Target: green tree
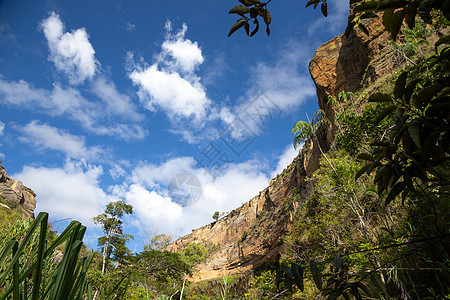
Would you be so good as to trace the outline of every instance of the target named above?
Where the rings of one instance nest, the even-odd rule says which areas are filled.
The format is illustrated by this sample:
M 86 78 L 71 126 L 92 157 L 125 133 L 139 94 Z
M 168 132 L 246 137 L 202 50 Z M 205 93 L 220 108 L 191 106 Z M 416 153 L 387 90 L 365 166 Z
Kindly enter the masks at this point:
M 102 268 L 101 272 L 105 274 L 106 266 L 112 255 L 117 262 L 130 251 L 126 246 L 126 242 L 133 238 L 131 235 L 123 233 L 122 226 L 123 223 L 121 219 L 125 214 L 132 214 L 133 210 L 132 205 L 127 204 L 122 201 L 118 201 L 107 204 L 105 212 L 93 218 L 94 223 L 101 225 L 105 236 L 103 236 L 98 239 L 98 243 L 102 248 Z
M 220 212 L 219 211 L 215 211 L 215 212 L 212 217 L 215 221 L 217 221 L 220 215 Z
M 173 238 L 171 235 L 165 234 L 158 234 L 160 235 L 153 236 L 148 244 L 144 246 L 144 250 L 162 250 L 167 246 L 169 245 Z

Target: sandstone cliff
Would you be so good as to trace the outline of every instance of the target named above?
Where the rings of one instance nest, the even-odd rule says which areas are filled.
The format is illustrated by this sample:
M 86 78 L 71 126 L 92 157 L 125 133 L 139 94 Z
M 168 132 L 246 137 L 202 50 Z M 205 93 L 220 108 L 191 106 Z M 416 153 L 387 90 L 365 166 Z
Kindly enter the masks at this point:
M 234 274 L 241 274 L 255 269 L 277 256 L 283 246 L 282 237 L 292 223 L 291 213 L 307 195 L 311 187 L 306 179 L 318 168 L 321 152 L 316 142 L 310 142 L 305 144 L 299 154 L 287 169 L 269 182 L 269 186 L 252 199 L 218 221 L 194 230 L 191 234 L 181 237 L 166 248 L 172 251 L 178 251 L 190 243 L 199 243 L 209 247 L 214 246 L 214 251 L 206 262 L 198 266 L 194 281 L 203 280 Z M 366 35 L 357 28 L 347 36 L 341 35 L 324 44 L 318 48 L 309 65 L 310 74 L 316 86 L 319 105 L 326 113 L 329 120 L 333 122 L 335 113 L 332 107 L 327 104 L 329 95 L 336 97 L 340 91 L 354 91 L 362 86 L 370 84 L 393 71 L 395 67 L 389 57 L 388 34 L 384 32 L 381 18 L 363 21 L 370 34 Z M 334 137 L 335 128 L 331 126 L 318 137 L 322 151 L 327 151 Z
M 23 212 L 24 217 L 29 217 L 34 218 L 34 210 L 36 206 L 36 199 L 35 201 L 36 194 L 29 188 L 23 185 L 20 180 L 14 180 L 9 177 L 6 172 L 0 161 L 0 206 L 6 209 L 17 209 Z

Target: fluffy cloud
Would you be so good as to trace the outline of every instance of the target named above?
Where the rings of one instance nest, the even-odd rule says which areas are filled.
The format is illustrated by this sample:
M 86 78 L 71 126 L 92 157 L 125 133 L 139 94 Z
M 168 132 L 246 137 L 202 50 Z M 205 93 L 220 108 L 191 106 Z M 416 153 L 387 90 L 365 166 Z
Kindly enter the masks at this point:
M 308 54 L 304 45 L 298 42 L 291 41 L 284 46 L 279 52 L 279 59 L 273 63 L 260 62 L 250 69 L 251 76 L 248 81 L 252 83 L 245 96 L 241 99 L 240 104 L 231 109 L 227 108 L 222 109 L 219 116 L 224 123 L 234 127 L 234 136 L 236 139 L 249 134 L 258 134 L 266 127 L 265 123 L 270 120 L 279 117 L 285 113 L 289 113 L 299 107 L 309 98 L 315 96 L 315 87 L 311 81 L 307 66 L 305 62 Z M 244 122 L 236 122 L 236 120 L 241 120 Z
M 56 13 L 52 12 L 50 16 L 41 22 L 41 27 L 47 40 L 50 51 L 49 59 L 54 63 L 56 68 L 66 74 L 72 84 L 77 84 L 82 83 L 85 79 L 93 77 L 97 70 L 98 61 L 94 57 L 95 52 L 89 41 L 89 37 L 84 27 L 70 32 L 64 32 L 65 28 L 60 18 Z
M 103 211 L 107 203 L 113 200 L 99 187 L 98 179 L 102 172 L 102 167 L 88 165 L 84 166 L 68 161 L 63 168 L 50 168 L 25 166 L 21 172 L 12 176 L 21 180 L 27 186 L 33 189 L 37 195 L 37 203 L 36 212 L 48 211 L 53 219 L 75 218 L 85 225 L 93 225 L 92 218 Z
M 187 30 L 187 25 L 183 24 L 181 30 L 174 34 L 171 33 L 172 30 L 170 21 L 167 21 L 165 27 L 167 31 L 166 39 L 161 46 L 162 50 L 161 56 L 164 58 L 169 54 L 173 59 L 173 61 L 169 60 L 165 63 L 167 64 L 177 68 L 177 69 L 187 73 L 192 73 L 197 66 L 203 63 L 204 59 L 202 55 L 202 51 L 199 47 L 197 42 L 193 42 L 189 39 L 185 39 L 185 35 Z
M 157 231 L 179 236 L 187 233 L 191 229 L 210 223 L 212 214 L 217 210 L 224 212 L 230 211 L 251 199 L 261 190 L 267 186 L 269 178 L 261 172 L 262 166 L 258 161 L 249 161 L 238 164 L 231 164 L 224 168 L 220 174 L 213 178 L 206 170 L 197 168 L 195 160 L 191 157 L 179 157 L 165 161 L 159 165 L 147 164 L 142 164 L 135 168 L 127 186 L 117 186 L 114 190 L 115 197 L 123 198 L 135 208 L 136 225 L 143 231 Z M 198 198 L 198 194 L 194 195 L 196 202 L 190 206 L 183 206 L 174 198 L 173 183 L 174 178 L 179 178 L 186 174 L 197 179 L 202 191 L 202 196 Z M 192 189 L 188 189 L 188 193 L 193 193 Z
M 78 123 L 83 127 L 93 133 L 100 135 L 106 135 L 113 136 L 128 140 L 133 139 L 143 139 L 147 133 L 142 127 L 136 124 L 118 123 L 117 117 L 127 120 L 138 121 L 143 117 L 136 112 L 135 108 L 128 97 L 117 92 L 113 84 L 101 79 L 93 86 L 93 93 L 105 93 L 101 96 L 102 102 L 97 102 L 89 101 L 81 94 L 79 90 L 72 88 L 63 88 L 59 84 L 55 84 L 52 90 L 35 88 L 25 81 L 21 80 L 17 82 L 9 82 L 0 78 L 0 103 L 12 106 L 16 106 L 30 110 L 47 114 L 53 117 L 66 117 Z
M 5 124 L 4 123 L 0 121 L 0 136 L 2 136 L 5 128 Z
M 155 110 L 159 108 L 166 112 L 170 118 L 191 118 L 198 120 L 203 118 L 211 102 L 207 97 L 205 89 L 201 83 L 199 77 L 194 74 L 195 68 L 203 62 L 203 58 L 201 50 L 196 42 L 192 42 L 184 37 L 188 27 L 183 23 L 183 28 L 179 31 L 173 34 L 170 22 L 167 22 L 165 27 L 167 31 L 166 38 L 162 45 L 162 49 L 154 64 L 144 67 L 135 65 L 129 76 L 133 83 L 139 87 L 138 95 L 143 103 L 151 110 Z
M 23 142 L 31 144 L 37 148 L 37 149 L 44 150 L 48 149 L 62 152 L 71 158 L 86 160 L 98 159 L 105 152 L 99 147 L 88 147 L 86 146 L 84 137 L 72 135 L 63 130 L 61 130 L 46 124 L 41 124 L 37 121 L 33 121 L 20 129 L 22 135 L 19 139 Z

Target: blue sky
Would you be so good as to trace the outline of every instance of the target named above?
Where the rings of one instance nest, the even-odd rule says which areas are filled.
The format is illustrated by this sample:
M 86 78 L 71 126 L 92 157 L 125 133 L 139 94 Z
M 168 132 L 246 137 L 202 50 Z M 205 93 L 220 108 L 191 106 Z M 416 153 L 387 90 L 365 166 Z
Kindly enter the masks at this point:
M 214 211 L 228 212 L 250 199 L 268 185 L 268 181 L 286 167 L 299 152 L 292 148 L 292 126 L 298 119 L 305 119 L 305 112 L 311 116 L 318 107 L 314 86 L 307 69 L 308 63 L 317 47 L 343 31 L 346 23 L 348 2 L 341 0 L 330 3 L 328 19 L 311 8 L 305 9 L 305 1 L 272 1 L 269 5 L 272 17 L 271 36 L 267 37 L 264 30 L 249 39 L 242 30 L 227 38 L 229 29 L 237 18 L 226 13 L 237 1 L 43 1 L 2 0 L 0 4 L 0 158 L 10 176 L 23 182 L 37 193 L 37 212 L 48 211 L 56 229 L 62 227 L 66 218 L 76 219 L 88 226 L 87 243 L 94 248 L 101 232 L 92 222 L 92 217 L 102 212 L 108 202 L 120 199 L 134 206 L 135 214 L 126 218 L 125 230 L 136 236 L 129 248 L 140 250 L 154 233 L 166 233 L 178 237 L 212 221 Z M 190 197 L 189 206 L 182 200 L 184 196 Z

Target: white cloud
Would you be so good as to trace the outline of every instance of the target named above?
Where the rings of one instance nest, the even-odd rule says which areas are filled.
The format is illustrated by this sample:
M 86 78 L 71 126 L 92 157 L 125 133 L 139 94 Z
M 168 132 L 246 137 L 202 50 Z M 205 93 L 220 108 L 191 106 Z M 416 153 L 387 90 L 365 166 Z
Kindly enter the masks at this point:
M 158 231 L 175 235 L 187 234 L 192 229 L 204 225 L 212 221 L 211 215 L 217 210 L 224 212 L 228 212 L 246 202 L 256 195 L 261 190 L 267 186 L 269 178 L 260 171 L 262 167 L 258 161 L 249 161 L 239 164 L 231 164 L 224 168 L 220 174 L 213 179 L 207 171 L 195 167 L 195 160 L 191 157 L 179 157 L 165 161 L 159 165 L 147 164 L 142 164 L 135 168 L 127 186 L 116 186 L 114 190 L 117 197 L 121 197 L 134 206 L 136 214 L 136 225 L 143 231 Z M 169 184 L 174 177 L 186 173 L 194 176 L 199 180 L 202 190 L 202 197 L 191 206 L 183 207 L 173 199 Z
M 123 119 L 135 121 L 139 120 L 143 117 L 136 112 L 135 108 L 128 97 L 121 94 L 116 90 L 113 84 L 101 79 L 94 84 L 93 90 L 97 93 L 105 92 L 102 96 L 103 102 L 92 102 L 87 100 L 77 89 L 71 88 L 66 89 L 57 84 L 50 90 L 35 88 L 25 81 L 21 80 L 17 82 L 9 82 L 0 78 L 0 103 L 12 106 L 16 106 L 30 110 L 47 114 L 54 117 L 66 117 L 76 122 L 89 131 L 99 135 L 106 135 L 118 137 L 125 140 L 142 139 L 147 135 L 147 131 L 137 124 L 129 124 L 117 122 L 117 116 Z
M 275 177 L 282 172 L 285 168 L 291 164 L 294 158 L 298 156 L 299 152 L 299 150 L 294 148 L 292 144 L 288 144 L 285 148 L 283 152 L 279 157 L 278 159 L 278 163 L 276 169 L 271 173 L 271 177 L 273 178 Z
M 183 23 L 183 28 L 175 34 L 172 34 L 171 22 L 167 22 L 165 27 L 167 32 L 165 41 L 162 44 L 162 49 L 157 58 L 155 63 L 149 66 L 145 66 L 134 65 L 129 76 L 133 83 L 139 87 L 138 95 L 143 103 L 151 110 L 161 109 L 167 113 L 170 118 L 192 118 L 199 120 L 205 117 L 206 111 L 212 102 L 207 97 L 205 88 L 200 81 L 200 78 L 194 74 L 195 68 L 203 62 L 203 56 L 197 43 L 184 38 L 188 27 Z
M 106 106 L 106 113 L 115 116 L 120 116 L 125 119 L 130 120 L 134 120 L 141 121 L 144 117 L 138 113 L 136 107 L 133 103 L 131 99 L 128 95 L 121 94 L 117 89 L 114 83 L 109 81 L 102 77 L 96 80 L 93 84 L 92 90 L 95 95 L 99 97 L 103 101 Z
M 50 149 L 62 152 L 71 158 L 87 160 L 97 159 L 106 153 L 99 147 L 88 147 L 86 146 L 84 137 L 72 135 L 65 131 L 45 124 L 41 124 L 37 121 L 33 121 L 19 129 L 22 135 L 18 140 L 31 144 L 40 150 Z
M 41 22 L 41 27 L 47 40 L 50 51 L 49 59 L 53 62 L 58 70 L 63 72 L 68 76 L 69 80 L 72 84 L 81 84 L 85 79 L 94 77 L 97 70 L 98 61 L 94 57 L 95 52 L 89 41 L 89 37 L 84 27 L 70 32 L 64 32 L 65 28 L 58 14 L 52 12 L 50 16 Z
M 308 98 L 315 96 L 315 88 L 310 78 L 306 61 L 308 53 L 303 44 L 299 42 L 290 41 L 279 52 L 279 59 L 273 63 L 260 62 L 250 69 L 250 77 L 248 82 L 253 83 L 246 92 L 246 96 L 241 99 L 241 103 L 231 110 L 227 108 L 221 111 L 220 116 L 221 120 L 226 124 L 236 127 L 234 137 L 239 138 L 240 136 L 239 132 L 245 132 L 250 130 L 253 133 L 259 134 L 265 127 L 268 120 L 279 117 L 285 113 L 290 113 L 294 110 L 299 108 Z M 234 121 L 237 119 L 244 120 L 243 126 L 241 126 Z
M 163 70 L 159 70 L 157 65 L 153 65 L 142 72 L 135 71 L 129 75 L 133 82 L 141 87 L 139 95 L 141 99 L 147 99 L 147 106 L 150 110 L 154 110 L 156 106 L 161 108 L 167 112 L 170 117 L 194 117 L 198 119 L 204 117 L 206 107 L 211 102 L 206 96 L 205 91 L 200 83 L 196 80 L 190 82 L 175 72 L 169 73 Z
M 313 12 L 318 15 L 316 20 L 308 26 L 308 36 L 315 36 L 319 34 L 318 32 L 319 30 L 322 34 L 324 31 L 332 35 L 337 35 L 342 33 L 346 25 L 349 12 L 349 1 L 345 0 L 338 0 L 334 1 L 327 2 L 328 6 L 328 16 L 324 18 L 319 9 Z M 311 7 L 307 9 L 312 9 Z
M 193 42 L 189 39 L 185 39 L 185 35 L 187 30 L 187 25 L 183 24 L 181 30 L 174 34 L 172 34 L 172 27 L 170 21 L 167 21 L 165 27 L 167 31 L 166 38 L 162 45 L 162 51 L 161 55 L 163 60 L 169 54 L 173 59 L 173 61 L 170 60 L 166 61 L 167 64 L 172 65 L 183 72 L 192 73 L 197 66 L 203 63 L 204 59 L 202 55 L 202 51 L 199 47 L 197 42 Z
M 38 196 L 36 197 L 37 202 L 36 213 L 44 211 L 49 213 L 52 219 L 57 219 L 72 218 L 79 221 L 84 225 L 93 226 L 92 218 L 103 211 L 107 203 L 114 200 L 99 187 L 98 179 L 102 172 L 101 167 L 88 165 L 83 168 L 81 166 L 68 161 L 63 168 L 53 168 L 25 166 L 21 172 L 12 176 L 19 179 L 27 186 L 34 190 Z

